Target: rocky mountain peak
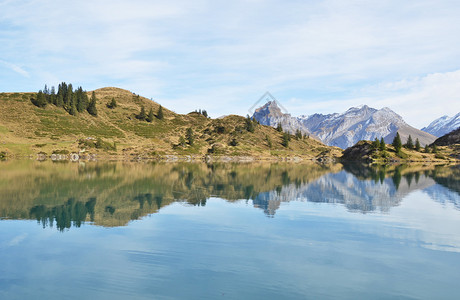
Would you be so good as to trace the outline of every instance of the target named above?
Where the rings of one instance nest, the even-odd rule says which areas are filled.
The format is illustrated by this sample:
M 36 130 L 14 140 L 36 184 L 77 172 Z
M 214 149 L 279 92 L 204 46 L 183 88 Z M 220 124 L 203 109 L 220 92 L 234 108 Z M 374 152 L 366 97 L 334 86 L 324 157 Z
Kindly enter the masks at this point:
M 281 110 L 277 104 L 276 101 L 269 101 L 262 106 L 256 109 L 254 115 L 259 114 L 270 115 L 275 116 L 279 116 L 283 115 L 282 111 Z
M 460 127 L 460 113 L 457 113 L 456 115 L 451 118 L 450 117 L 446 115 L 439 118 L 430 123 L 427 127 L 422 128 L 421 130 L 431 134 L 435 136 L 440 137 Z
M 262 106 L 256 109 L 253 115 L 254 118 L 264 125 L 275 127 L 281 124 L 282 128 L 286 131 L 294 134 L 296 130 L 300 130 L 302 133 L 310 135 L 310 131 L 296 118 L 287 113 L 283 113 L 278 105 L 275 101 L 269 101 Z
M 336 146 L 344 149 L 354 145 L 361 140 L 371 140 L 384 138 L 387 143 L 391 143 L 397 131 L 405 140 L 410 134 L 415 141 L 417 137 L 422 145 L 432 143 L 435 139 L 435 137 L 410 126 L 404 121 L 402 117 L 390 109 L 386 107 L 379 110 L 365 105 L 361 105 L 357 107 L 352 107 L 342 113 L 335 113 L 326 115 L 318 114 L 303 115 L 296 118 L 288 114 L 283 114 L 279 108 L 275 101 L 270 101 L 260 108 L 254 113 L 254 117 L 262 124 L 276 127 L 280 122 L 287 131 L 293 132 L 297 129 L 317 137 L 326 144 L 332 146 Z

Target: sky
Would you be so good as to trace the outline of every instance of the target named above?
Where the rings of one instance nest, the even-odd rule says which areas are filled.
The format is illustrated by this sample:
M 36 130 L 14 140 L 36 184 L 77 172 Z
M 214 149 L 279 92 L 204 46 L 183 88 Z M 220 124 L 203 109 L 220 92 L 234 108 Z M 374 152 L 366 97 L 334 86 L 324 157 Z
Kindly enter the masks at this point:
M 47 84 L 56 86 L 63 81 L 91 90 L 108 86 L 120 87 L 149 98 L 178 113 L 187 113 L 196 109 L 206 109 L 211 117 L 233 114 L 246 115 L 255 102 L 268 90 L 293 116 L 342 112 L 353 106 L 365 104 L 375 108 L 389 107 L 404 118 L 410 125 L 419 128 L 444 115 L 453 116 L 460 111 L 460 0 L 363 1 L 359 0 L 290 1 L 264 0 L 229 1 L 183 0 L 154 1 L 134 0 L 30 1 L 0 0 L 0 92 L 36 92 Z

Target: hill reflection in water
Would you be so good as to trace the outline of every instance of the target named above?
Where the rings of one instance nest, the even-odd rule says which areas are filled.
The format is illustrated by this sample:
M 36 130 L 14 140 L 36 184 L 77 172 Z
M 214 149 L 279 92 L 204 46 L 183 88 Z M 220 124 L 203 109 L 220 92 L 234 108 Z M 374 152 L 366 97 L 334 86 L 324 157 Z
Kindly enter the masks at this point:
M 53 226 L 62 231 L 73 226 L 78 227 L 85 222 L 103 226 L 123 226 L 129 222 L 157 212 L 163 207 L 177 201 L 199 206 L 204 206 L 210 197 L 218 197 L 230 202 L 244 200 L 263 210 L 267 216 L 274 217 L 282 202 L 299 201 L 342 204 L 350 211 L 362 213 L 375 212 L 388 213 L 392 207 L 399 205 L 407 194 L 415 190 L 423 190 L 438 202 L 451 202 L 460 209 L 460 172 L 458 167 L 399 166 L 364 167 L 355 165 L 283 164 L 214 164 L 182 163 L 173 164 L 151 163 L 62 163 L 23 161 L 12 161 L 0 163 L 0 217 L 4 219 L 35 219 L 44 226 Z

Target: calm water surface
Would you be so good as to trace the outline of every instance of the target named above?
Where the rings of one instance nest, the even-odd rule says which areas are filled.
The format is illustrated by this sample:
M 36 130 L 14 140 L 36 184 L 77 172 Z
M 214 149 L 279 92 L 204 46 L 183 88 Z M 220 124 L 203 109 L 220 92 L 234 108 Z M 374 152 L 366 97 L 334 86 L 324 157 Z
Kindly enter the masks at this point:
M 459 299 L 460 288 L 460 168 L 416 166 L 370 168 L 336 165 L 332 166 L 279 164 L 220 164 L 62 163 L 22 161 L 9 161 L 0 163 L 0 299 Z

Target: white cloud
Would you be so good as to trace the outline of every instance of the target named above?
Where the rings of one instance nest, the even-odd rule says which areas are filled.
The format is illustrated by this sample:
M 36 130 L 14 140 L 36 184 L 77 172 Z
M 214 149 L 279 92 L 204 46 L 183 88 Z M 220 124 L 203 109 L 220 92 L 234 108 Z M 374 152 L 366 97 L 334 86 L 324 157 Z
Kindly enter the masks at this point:
M 310 114 L 318 112 L 326 114 L 336 112 L 340 113 L 345 111 L 351 107 L 365 104 L 378 109 L 385 107 L 389 107 L 404 118 L 407 123 L 417 128 L 421 128 L 428 125 L 433 120 L 443 115 L 448 115 L 453 116 L 460 111 L 460 70 L 450 72 L 429 74 L 425 76 L 405 79 L 393 82 L 384 82 L 374 85 L 367 86 L 353 91 L 351 96 L 345 99 L 321 100 L 317 100 L 292 98 L 285 104 L 290 111 L 300 112 L 297 114 Z
M 98 0 L 71 3 L 49 0 L 41 1 L 3 2 L 0 6 L 0 57 L 5 61 L 21 62 L 22 70 L 27 69 L 31 80 L 9 83 L 7 76 L 0 75 L 0 89 L 25 85 L 24 90 L 32 90 L 61 81 L 70 81 L 89 89 L 110 85 L 122 86 L 147 97 L 170 100 L 176 110 L 202 108 L 208 109 L 212 116 L 234 113 L 246 114 L 247 110 L 267 89 L 295 112 L 312 113 L 315 111 L 299 111 L 302 107 L 336 111 L 340 107 L 362 104 L 389 106 L 401 102 L 414 103 L 409 97 L 438 100 L 434 83 L 416 83 L 413 78 L 421 78 L 436 73 L 444 74 L 460 68 L 460 23 L 457 19 L 460 12 L 460 5 L 451 1 L 340 1 L 336 0 L 314 1 L 185 1 L 181 0 L 161 1 L 116 1 Z M 406 88 L 397 90 L 385 83 L 404 84 L 404 78 L 415 86 L 413 91 Z M 405 117 L 413 118 L 408 109 L 401 105 L 393 108 Z M 431 111 L 423 117 L 435 118 L 434 113 L 442 112 L 440 107 Z M 440 79 L 446 80 L 447 90 L 456 91 L 447 77 Z M 57 82 L 45 82 L 51 79 L 57 79 Z
M 388 106 L 403 116 L 408 123 L 418 128 L 426 126 L 435 119 L 443 115 L 448 115 L 453 116 L 460 111 L 460 70 L 450 72 L 429 74 L 425 76 L 391 83 L 387 83 L 381 84 L 374 88 L 370 88 L 368 99 L 372 99 L 376 106 Z
M 4 65 L 4 66 L 13 71 L 27 78 L 31 77 L 30 76 L 28 72 L 19 66 L 2 60 L 0 60 L 0 64 Z

